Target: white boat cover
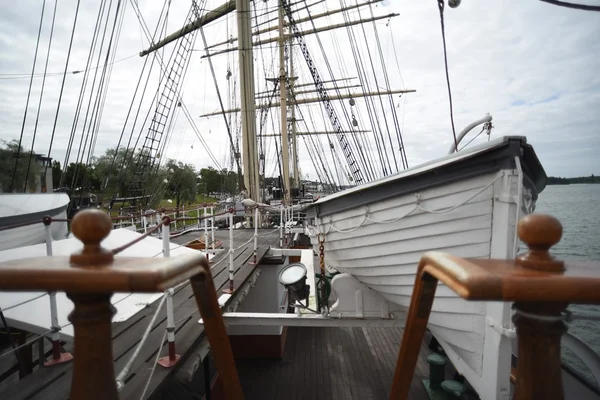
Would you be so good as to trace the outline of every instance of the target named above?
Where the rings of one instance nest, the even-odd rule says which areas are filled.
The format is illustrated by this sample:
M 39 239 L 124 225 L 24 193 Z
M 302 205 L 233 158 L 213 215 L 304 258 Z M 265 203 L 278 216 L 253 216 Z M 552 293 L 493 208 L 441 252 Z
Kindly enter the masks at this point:
M 10 327 L 16 328 L 39 334 L 47 333 L 51 328 L 49 296 L 39 292 L 0 292 L 0 308 L 4 310 L 4 314 Z M 161 298 L 164 293 L 115 293 L 112 298 L 112 302 L 117 311 L 112 322 L 123 322 L 130 318 L 148 305 Z M 162 240 L 154 237 L 147 237 L 123 251 L 117 257 L 162 257 Z M 69 325 L 68 315 L 73 309 L 73 304 L 64 293 L 57 293 L 58 323 L 63 327 L 61 331 L 61 338 L 66 341 L 73 341 L 74 335 L 73 326 Z M 25 247 L 0 251 L 0 262 L 31 257 L 41 257 L 46 256 L 46 243 Z M 117 229 L 112 231 L 102 243 L 104 247 L 109 249 L 118 247 L 139 237 L 141 234 L 125 229 Z M 74 237 L 53 242 L 53 255 L 69 255 L 83 247 L 82 243 Z M 198 251 L 171 242 L 170 249 L 171 257 L 184 254 L 197 253 Z M 42 295 L 44 296 L 13 308 L 9 308 Z
M 25 193 L 23 194 L 4 194 L 0 195 L 0 225 L 4 225 L 1 221 L 1 219 L 9 217 L 21 216 L 31 214 L 44 213 L 53 210 L 64 208 L 69 204 L 69 198 L 67 194 L 63 193 Z

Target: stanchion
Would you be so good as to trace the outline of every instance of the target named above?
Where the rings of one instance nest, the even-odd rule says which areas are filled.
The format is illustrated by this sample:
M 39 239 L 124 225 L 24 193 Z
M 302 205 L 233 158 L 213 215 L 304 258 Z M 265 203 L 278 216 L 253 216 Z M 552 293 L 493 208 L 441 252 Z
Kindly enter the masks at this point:
M 213 258 L 215 255 L 215 244 L 214 229 L 215 231 L 214 222 L 215 222 L 214 215 L 214 207 L 212 206 L 210 207 L 211 219 L 211 242 L 212 246 Z
M 180 355 L 176 353 L 175 344 L 175 328 L 173 306 L 173 300 L 174 290 L 171 288 L 165 292 L 166 297 L 167 319 L 167 324 L 166 331 L 167 329 L 168 347 L 168 356 L 162 357 L 158 360 L 158 364 L 163 367 L 168 368 L 173 367 L 177 363 L 180 358 Z
M 280 226 L 279 233 L 279 247 L 282 248 L 283 246 L 283 206 L 281 206 L 280 211 L 280 223 L 279 228 Z
M 223 290 L 224 293 L 233 294 L 235 290 L 234 285 L 234 253 L 233 230 L 233 221 L 234 209 L 230 207 L 229 212 L 229 287 Z
M 166 216 L 165 215 L 162 219 L 162 233 L 163 249 L 163 253 L 164 257 L 170 257 L 170 225 L 171 221 L 170 217 Z
M 254 224 L 254 246 L 253 257 L 253 261 L 249 262 L 250 265 L 256 265 L 257 263 L 257 249 L 258 229 L 258 223 L 259 211 L 258 206 L 256 209 L 255 207 Z
M 51 326 L 52 332 L 51 336 L 52 344 L 52 359 L 45 362 L 43 366 L 48 366 L 55 365 L 67 362 L 73 359 L 73 355 L 67 352 L 63 353 L 61 352 L 60 333 L 60 325 L 58 321 L 58 314 L 57 310 L 56 293 L 54 292 L 49 293 L 51 317 Z M 48 257 L 53 255 L 51 228 L 51 216 L 43 216 L 43 222 L 45 226 L 45 237 L 47 253 Z
M 206 217 L 207 214 L 207 210 L 206 205 L 203 209 L 204 227 L 204 244 L 205 248 L 204 250 L 206 259 L 210 262 L 210 260 L 208 250 L 208 221 Z

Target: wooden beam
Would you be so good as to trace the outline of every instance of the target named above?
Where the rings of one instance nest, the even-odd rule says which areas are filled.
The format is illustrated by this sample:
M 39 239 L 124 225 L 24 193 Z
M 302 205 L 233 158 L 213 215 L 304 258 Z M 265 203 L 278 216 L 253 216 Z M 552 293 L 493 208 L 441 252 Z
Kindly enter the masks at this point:
M 375 21 L 388 18 L 390 18 L 400 15 L 398 14 L 392 13 L 386 15 L 364 19 L 356 20 L 345 23 L 336 24 L 300 32 L 300 35 L 304 36 L 308 35 L 346 27 Z M 277 36 L 272 38 L 266 39 L 259 41 L 253 43 L 253 46 L 259 46 L 267 44 L 278 41 L 279 39 Z M 210 57 L 226 53 L 233 51 L 237 51 L 238 47 L 233 47 L 228 49 L 215 52 L 209 55 L 205 55 L 200 58 Z M 294 35 L 292 34 L 287 34 L 284 39 L 294 38 Z
M 326 88 L 326 90 L 341 90 L 353 88 L 358 88 L 362 86 L 360 85 L 345 85 L 347 86 L 343 86 Z M 310 90 L 298 91 L 294 91 L 293 95 L 299 95 L 304 94 L 313 93 L 317 92 L 317 89 L 312 89 Z M 263 95 L 255 97 L 257 100 L 262 99 L 268 99 L 272 96 L 268 95 Z
M 349 130 L 345 131 L 338 132 L 330 131 L 326 131 L 304 132 L 296 132 L 296 135 L 302 136 L 315 135 L 334 135 L 340 133 L 344 134 L 365 133 L 372 132 L 369 130 L 358 130 L 350 131 L 352 130 Z M 279 137 L 282 135 L 278 134 L 265 134 L 267 135 L 262 135 L 262 137 Z
M 408 89 L 406 90 L 402 90 L 380 91 L 364 93 L 346 94 L 329 96 L 329 100 L 342 100 L 352 98 L 358 98 L 374 96 L 380 96 L 397 94 L 410 93 L 417 92 L 413 89 Z M 321 98 L 310 98 L 306 99 L 297 99 L 293 101 L 286 102 L 290 105 L 295 105 L 315 103 L 322 102 Z M 220 115 L 224 112 L 229 113 L 239 112 L 241 110 L 238 108 L 228 110 L 215 112 L 204 114 L 199 117 L 207 117 L 216 115 Z M 273 102 L 269 107 L 279 107 L 281 103 L 277 102 Z M 259 109 L 262 105 L 257 105 L 256 108 Z
M 337 14 L 342 12 L 361 7 L 381 2 L 383 0 L 372 0 L 367 2 L 347 7 L 324 12 L 319 14 L 313 15 L 307 17 L 301 18 L 295 21 L 297 23 L 301 23 Z M 262 29 L 252 33 L 257 36 L 264 33 L 277 30 L 279 25 L 274 25 L 267 28 Z M 232 38 L 229 40 L 223 41 L 212 45 L 207 47 L 206 49 L 210 49 L 235 42 L 238 38 Z M 266 23 L 273 22 L 277 20 L 276 18 L 265 22 Z M 286 21 L 283 26 L 287 26 L 290 24 Z M 320 1 L 314 4 L 320 3 Z
M 185 26 L 179 30 L 166 37 L 146 50 L 140 52 L 140 58 L 151 53 L 178 39 L 183 36 L 212 22 L 228 14 L 236 9 L 236 0 L 231 0 L 226 3 L 207 13 L 192 23 Z

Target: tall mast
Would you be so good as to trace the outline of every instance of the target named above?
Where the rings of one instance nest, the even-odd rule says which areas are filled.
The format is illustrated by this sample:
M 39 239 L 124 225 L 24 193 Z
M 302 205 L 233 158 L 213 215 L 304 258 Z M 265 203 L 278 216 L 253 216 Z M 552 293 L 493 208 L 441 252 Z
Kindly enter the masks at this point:
M 299 175 L 298 166 L 297 143 L 296 128 L 296 119 L 295 104 L 292 104 L 291 109 L 291 122 L 292 150 L 292 157 L 293 173 L 294 187 L 300 187 Z M 293 44 L 293 40 L 294 39 L 290 38 L 289 43 L 289 63 L 290 67 L 289 74 L 291 77 L 295 76 L 294 69 Z M 295 93 L 294 89 L 295 79 L 290 79 L 290 85 L 292 93 Z
M 285 45 L 286 39 L 284 33 L 284 14 L 282 2 L 284 0 L 279 0 L 278 15 L 279 13 L 279 63 L 280 69 L 279 73 L 280 85 L 280 99 L 281 121 L 281 135 L 282 167 L 282 182 L 283 202 L 288 203 L 290 199 L 289 163 L 289 151 L 287 127 L 287 96 L 286 83 L 285 58 Z M 251 42 L 251 38 L 249 36 L 247 40 Z
M 243 161 L 243 167 L 244 181 L 247 191 L 248 197 L 256 201 L 260 201 L 259 190 L 259 184 L 258 157 L 255 118 L 255 89 L 254 84 L 251 18 L 249 0 L 236 0 L 237 18 L 237 24 L 239 40 L 239 52 L 240 87 L 241 105 Z

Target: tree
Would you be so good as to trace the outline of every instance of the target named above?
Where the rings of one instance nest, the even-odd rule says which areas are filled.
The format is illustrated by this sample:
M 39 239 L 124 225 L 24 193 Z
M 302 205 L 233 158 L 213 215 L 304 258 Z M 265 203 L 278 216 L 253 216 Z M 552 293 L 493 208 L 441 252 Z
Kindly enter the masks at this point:
M 93 158 L 93 164 L 95 168 L 95 175 L 98 179 L 98 190 L 102 192 L 106 197 L 110 198 L 114 195 L 117 197 L 126 197 L 131 195 L 130 187 L 134 179 L 134 171 L 144 172 L 142 176 L 138 175 L 143 182 L 146 193 L 151 190 L 155 192 L 153 196 L 153 203 L 160 202 L 162 196 L 158 197 L 157 192 L 161 190 L 162 175 L 163 171 L 156 166 L 151 165 L 152 162 L 151 157 L 144 156 L 141 150 L 135 152 L 131 149 L 122 148 L 116 149 L 107 149 L 103 156 Z
M 25 151 L 16 139 L 9 142 L 2 140 L 3 146 L 0 150 L 0 192 L 14 192 L 35 191 L 37 186 L 40 182 L 41 166 L 38 164 L 36 154 L 30 151 Z
M 195 201 L 197 192 L 197 173 L 192 165 L 169 159 L 163 168 L 166 175 L 165 179 L 167 180 L 166 187 L 166 191 L 168 196 L 175 200 L 175 204 L 178 209 L 185 201 L 189 203 Z
M 53 188 L 55 189 L 59 188 L 61 179 L 62 173 L 61 165 L 59 161 L 53 161 L 52 164 L 52 168 Z

